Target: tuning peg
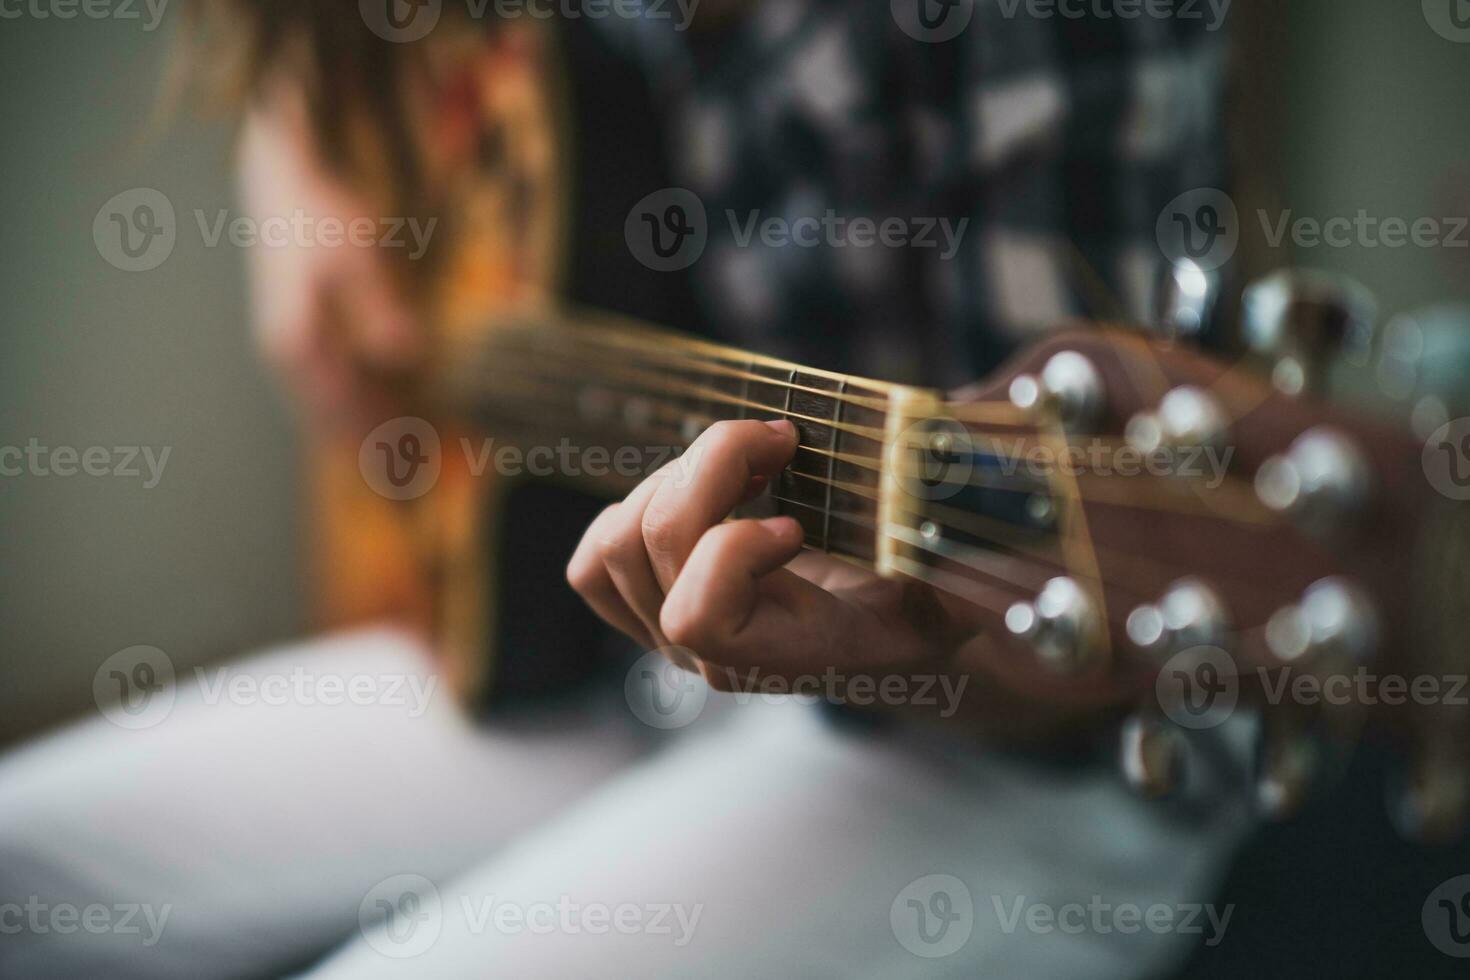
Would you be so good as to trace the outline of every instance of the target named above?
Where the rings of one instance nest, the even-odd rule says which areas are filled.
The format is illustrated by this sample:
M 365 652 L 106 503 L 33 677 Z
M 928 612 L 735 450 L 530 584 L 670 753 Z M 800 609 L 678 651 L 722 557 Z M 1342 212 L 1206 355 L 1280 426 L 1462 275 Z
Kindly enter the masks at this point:
M 1370 488 L 1369 470 L 1361 452 L 1347 436 L 1327 427 L 1318 427 L 1301 434 L 1285 453 L 1268 458 L 1258 470 L 1255 481 L 1256 495 L 1268 509 L 1291 518 L 1297 525 L 1312 533 L 1323 535 L 1342 527 L 1362 512 L 1368 500 Z
M 1125 437 L 1129 444 L 1145 455 L 1161 450 L 1217 447 L 1223 444 L 1229 430 L 1229 419 L 1218 399 L 1210 392 L 1196 386 L 1186 385 L 1172 389 L 1164 396 L 1155 410 L 1138 413 L 1131 418 L 1125 428 Z
M 1178 729 L 1152 714 L 1136 713 L 1125 719 L 1120 730 L 1120 769 L 1127 785 L 1139 796 L 1146 799 L 1162 799 L 1175 793 L 1184 782 L 1186 753 L 1184 742 Z
M 1268 364 L 1273 384 L 1284 393 L 1294 395 L 1310 390 L 1320 394 L 1325 393 L 1329 361 L 1340 354 L 1365 361 L 1369 353 L 1377 306 L 1368 290 L 1348 278 L 1311 270 L 1283 270 L 1248 286 L 1243 297 L 1242 336 L 1248 349 Z
M 1375 651 L 1378 633 L 1376 611 L 1363 591 L 1344 578 L 1330 577 L 1318 581 L 1307 588 L 1299 602 L 1277 610 L 1267 622 L 1265 633 L 1267 646 L 1278 660 L 1284 663 L 1308 663 L 1330 656 L 1340 657 L 1358 665 L 1369 660 Z
M 1101 652 L 1101 621 L 1094 601 L 1076 581 L 1067 577 L 1056 577 L 1046 583 L 1034 601 L 1014 603 L 1007 611 L 1005 621 L 1009 632 L 1031 645 L 1040 661 L 1055 672 L 1070 675 L 1084 673 L 1095 665 Z
M 1012 403 L 1028 413 L 1037 413 L 1048 407 L 1055 409 L 1063 425 L 1068 431 L 1079 432 L 1091 431 L 1100 419 L 1106 407 L 1105 389 L 1101 374 L 1087 357 L 1076 351 L 1066 350 L 1054 354 L 1043 367 L 1039 375 L 1024 374 L 1016 377 L 1010 385 L 1009 394 Z
M 1206 270 L 1187 257 L 1174 262 L 1162 264 L 1155 288 L 1154 322 L 1158 331 L 1165 336 L 1173 339 L 1198 338 L 1207 333 L 1214 318 L 1222 291 L 1222 282 L 1219 270 Z
M 1229 618 L 1223 602 L 1216 592 L 1199 579 L 1190 577 L 1172 583 L 1157 603 L 1141 605 L 1133 610 L 1126 622 L 1127 635 L 1137 648 L 1157 658 L 1163 658 L 1188 647 L 1206 645 L 1217 646 L 1221 644 L 1229 627 Z

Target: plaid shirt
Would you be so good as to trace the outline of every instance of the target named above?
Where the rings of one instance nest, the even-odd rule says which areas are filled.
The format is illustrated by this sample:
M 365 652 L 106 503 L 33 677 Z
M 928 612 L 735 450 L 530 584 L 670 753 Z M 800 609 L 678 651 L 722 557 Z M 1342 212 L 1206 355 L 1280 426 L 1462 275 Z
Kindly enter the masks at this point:
M 737 344 L 832 369 L 934 385 L 961 383 L 989 370 L 1013 345 L 1069 316 L 1147 318 L 1163 257 L 1153 231 L 1161 209 L 1184 190 L 1223 186 L 1222 95 L 1225 34 L 1191 11 L 1205 6 L 1189 0 L 1172 16 L 1035 16 L 1024 0 L 964 0 L 951 13 L 971 12 L 964 30 L 942 44 L 917 40 L 897 23 L 904 3 L 939 4 L 929 0 L 767 0 L 720 32 L 672 31 L 668 20 L 624 21 L 615 42 L 639 63 L 661 101 L 672 176 L 701 199 L 708 216 L 708 245 L 690 272 L 709 332 Z M 915 244 L 801 247 L 745 237 L 750 220 L 820 218 L 830 212 L 842 218 L 901 219 Z M 942 233 L 946 221 L 959 242 L 953 248 Z

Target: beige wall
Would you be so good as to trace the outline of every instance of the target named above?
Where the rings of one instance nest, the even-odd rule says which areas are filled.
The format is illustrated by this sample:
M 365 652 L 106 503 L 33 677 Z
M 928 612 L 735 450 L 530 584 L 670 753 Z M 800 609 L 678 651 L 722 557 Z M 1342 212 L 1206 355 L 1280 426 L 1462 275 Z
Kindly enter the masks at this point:
M 90 707 L 93 672 L 109 654 L 137 643 L 159 646 L 181 667 L 293 633 L 301 611 L 295 583 L 294 453 L 287 421 L 248 344 L 240 256 L 227 245 L 206 250 L 193 224 L 192 209 L 232 208 L 225 133 L 184 120 L 151 137 L 147 130 L 174 10 L 161 30 L 146 34 L 136 22 L 0 20 L 0 444 L 172 447 L 162 480 L 154 490 L 126 478 L 0 478 L 0 742 Z M 180 233 L 171 258 L 152 272 L 124 273 L 105 262 L 92 242 L 93 216 L 113 194 L 139 185 L 163 190 L 177 207 Z

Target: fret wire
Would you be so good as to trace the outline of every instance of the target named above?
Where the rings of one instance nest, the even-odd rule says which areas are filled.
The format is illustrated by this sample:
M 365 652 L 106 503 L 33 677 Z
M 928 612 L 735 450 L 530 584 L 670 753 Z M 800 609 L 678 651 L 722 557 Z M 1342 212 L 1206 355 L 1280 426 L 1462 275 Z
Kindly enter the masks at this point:
M 1139 482 L 1127 489 L 1129 494 L 1136 494 L 1140 491 L 1155 491 L 1153 500 L 1121 499 L 1110 491 L 1103 493 L 1099 489 L 1108 485 L 1102 477 L 1084 474 L 1082 478 L 1087 488 L 1081 494 L 1082 499 L 1095 505 L 1175 512 L 1190 514 L 1219 513 L 1219 509 L 1198 488 L 1190 487 L 1205 506 L 1191 505 L 1190 501 L 1168 498 L 1167 488 L 1155 482 Z M 834 462 L 839 460 L 880 473 L 884 465 L 881 457 L 839 453 L 819 446 L 799 445 L 800 451 L 823 456 Z M 1039 489 L 1024 481 L 1010 482 L 1012 477 L 986 478 L 982 476 L 973 476 L 964 484 L 968 487 L 1023 490 Z M 1244 525 L 1268 529 L 1276 523 L 1274 517 L 1248 513 L 1249 508 L 1241 506 L 1239 513 L 1225 513 L 1224 518 Z M 674 422 L 681 422 L 685 415 L 678 410 L 654 403 L 652 410 L 671 416 Z M 761 407 L 771 411 L 777 409 L 744 399 L 739 399 L 742 416 L 747 406 Z M 688 442 L 683 437 L 669 441 L 680 444 Z M 907 475 L 916 475 L 917 471 L 909 471 Z M 1209 493 L 1218 494 L 1220 489 Z
M 956 554 L 945 555 L 946 549 L 965 548 L 971 552 L 985 555 L 987 561 L 1026 560 L 1055 568 L 1065 567 L 1062 556 L 1037 547 L 1006 539 L 1012 536 L 996 532 L 1014 530 L 981 516 L 933 504 L 925 511 L 913 506 L 903 508 L 911 513 L 933 519 L 941 530 L 941 543 L 933 545 L 914 535 L 912 529 L 902 525 L 893 525 L 904 530 L 904 535 L 887 534 L 916 546 L 921 546 L 928 552 L 971 566 Z M 1148 571 L 1161 580 L 1176 576 L 1182 565 L 1099 545 L 1099 555 L 1107 558 L 1110 566 L 1129 564 Z M 944 539 L 943 532 L 959 529 L 986 543 L 1007 549 L 1015 556 L 1002 552 L 984 552 L 970 545 Z M 875 530 L 874 521 L 853 514 L 828 510 L 831 517 L 866 530 Z M 870 488 L 834 480 L 837 488 L 871 500 L 876 496 Z M 772 494 L 774 500 L 818 510 L 816 505 Z M 794 475 L 820 483 L 827 483 L 827 478 L 792 470 Z M 799 446 L 801 450 L 826 453 L 817 447 Z M 533 422 L 547 423 L 543 415 L 531 417 Z M 657 439 L 662 433 L 649 429 L 649 437 Z
M 742 404 L 746 407 L 757 408 L 794 419 L 798 419 L 818 425 L 833 425 L 828 419 L 821 419 L 794 411 L 736 397 L 721 391 L 712 391 L 714 401 L 735 406 Z M 649 391 L 681 391 L 699 397 L 710 393 L 711 389 L 702 389 L 697 385 L 669 381 L 654 376 L 659 383 L 637 381 Z M 842 424 L 842 430 L 870 439 L 874 442 L 882 442 L 884 430 L 869 426 L 848 422 Z M 644 379 L 644 373 L 634 370 L 634 374 Z M 773 385 L 779 385 L 780 381 L 772 381 Z M 790 391 L 785 401 L 789 404 Z
M 830 425 L 829 420 L 809 416 L 757 402 L 741 399 L 727 393 L 697 385 L 677 382 L 636 368 L 610 368 L 604 367 L 599 370 L 605 375 L 619 373 L 633 376 L 636 382 L 651 392 L 669 391 L 680 392 L 697 397 L 713 394 L 713 400 L 732 405 L 739 405 L 743 402 L 746 406 L 821 425 Z M 844 430 L 876 442 L 881 442 L 884 434 L 880 428 L 844 422 Z M 783 383 L 776 379 L 770 379 L 769 384 L 779 386 Z M 553 356 L 545 352 L 532 352 L 547 357 Z M 789 406 L 791 391 L 787 390 L 787 402 Z M 642 380 L 652 376 L 654 382 Z
M 931 504 L 927 512 L 910 506 L 904 509 L 916 515 L 935 519 L 942 532 L 959 528 L 985 543 L 1009 549 L 1021 558 L 1057 568 L 1064 567 L 1061 555 L 1047 554 L 1044 548 L 1028 547 L 995 532 L 1013 530 L 984 517 Z M 1157 578 L 1166 578 L 1184 566 L 1102 546 L 1097 550 L 1109 559 L 1110 565 L 1126 562 L 1151 568 Z M 845 512 L 829 512 L 838 519 L 867 530 L 876 529 L 873 521 Z M 834 480 L 836 488 L 873 500 L 876 495 L 870 488 Z M 814 504 L 773 495 L 773 499 L 818 510 Z M 827 483 L 827 478 L 792 470 L 794 475 L 820 483 Z M 979 549 L 953 541 L 943 541 L 945 547 L 964 547 L 976 553 Z M 985 553 L 989 561 L 1007 558 L 1005 552 Z M 925 551 L 942 555 L 941 549 L 925 542 Z M 826 452 L 816 447 L 799 446 L 798 449 L 822 453 Z M 532 416 L 532 422 L 547 423 L 545 416 Z M 662 433 L 649 429 L 650 438 L 658 438 Z M 911 535 L 912 529 L 896 524 Z M 900 536 L 902 540 L 915 544 L 909 537 Z M 980 525 L 988 525 L 990 529 L 982 530 Z M 679 440 L 667 440 L 673 444 Z
M 823 526 L 823 551 L 830 551 L 830 536 L 832 493 L 836 480 L 836 460 L 837 444 L 843 404 L 841 397 L 845 390 L 846 380 L 838 383 L 837 397 L 834 401 L 834 415 L 830 446 L 832 454 L 828 462 L 828 483 L 825 500 L 826 508 Z
M 876 471 L 880 470 L 881 459 L 877 456 L 863 457 L 851 454 L 842 454 L 844 461 L 869 468 Z M 672 429 L 677 430 L 677 423 L 688 416 L 676 408 L 656 404 L 652 407 L 655 413 L 661 413 L 676 425 Z M 578 414 L 577 409 L 566 399 L 539 400 L 538 404 L 567 409 L 576 421 Z M 820 447 L 798 444 L 796 448 L 798 452 L 806 452 L 822 456 L 830 455 L 828 451 Z M 680 438 L 667 440 L 671 444 L 688 445 L 688 440 L 682 437 L 682 432 Z M 593 426 L 601 424 L 595 421 L 584 423 Z M 542 390 L 553 390 L 551 386 L 543 386 Z M 533 417 L 534 422 L 545 420 Z
M 802 392 L 827 396 L 831 396 L 833 392 L 789 381 L 785 382 L 755 373 L 753 363 L 743 370 L 720 364 L 711 365 L 706 363 L 703 367 L 716 369 L 715 373 L 728 377 L 738 378 L 748 383 L 753 380 L 780 386 L 786 386 Z M 885 411 L 888 405 L 888 398 L 851 395 L 843 395 L 843 399 L 857 405 L 877 411 Z M 848 380 L 844 378 L 838 383 L 845 386 Z M 792 373 L 793 377 L 802 369 L 793 369 Z M 683 370 L 693 370 L 693 368 L 679 368 Z M 665 359 L 676 360 L 676 356 Z

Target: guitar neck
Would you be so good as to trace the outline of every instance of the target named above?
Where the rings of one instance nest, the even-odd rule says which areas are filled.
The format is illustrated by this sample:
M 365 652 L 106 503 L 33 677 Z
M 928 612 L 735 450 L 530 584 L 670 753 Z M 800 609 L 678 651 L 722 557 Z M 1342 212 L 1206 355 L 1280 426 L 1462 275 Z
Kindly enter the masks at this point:
M 884 448 L 889 442 L 890 419 L 911 415 L 894 407 L 926 398 L 925 392 L 806 367 L 717 345 L 608 314 L 576 313 L 510 317 L 476 333 L 477 349 L 456 352 L 442 378 L 454 411 L 490 432 L 516 440 L 528 454 L 537 447 L 556 472 L 608 494 L 621 493 L 649 470 L 683 452 L 708 426 L 723 420 L 791 420 L 800 440 L 795 457 L 770 488 L 770 504 L 803 524 L 808 546 L 868 563 L 878 558 Z

